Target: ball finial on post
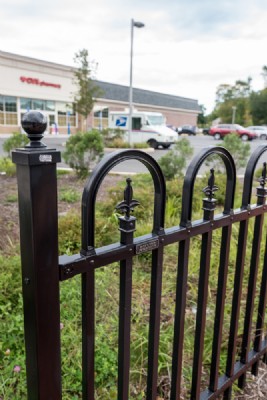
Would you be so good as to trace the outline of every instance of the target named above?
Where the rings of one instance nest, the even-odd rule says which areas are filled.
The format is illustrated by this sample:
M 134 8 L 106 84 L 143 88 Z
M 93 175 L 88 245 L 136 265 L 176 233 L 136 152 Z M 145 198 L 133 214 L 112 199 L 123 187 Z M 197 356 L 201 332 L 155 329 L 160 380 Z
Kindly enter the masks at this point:
M 47 127 L 47 118 L 42 112 L 38 111 L 30 111 L 26 113 L 25 113 L 22 118 L 22 127 L 27 134 L 28 138 L 30 139 L 30 143 L 25 147 L 33 149 L 48 147 L 46 145 L 41 142 L 41 140 Z

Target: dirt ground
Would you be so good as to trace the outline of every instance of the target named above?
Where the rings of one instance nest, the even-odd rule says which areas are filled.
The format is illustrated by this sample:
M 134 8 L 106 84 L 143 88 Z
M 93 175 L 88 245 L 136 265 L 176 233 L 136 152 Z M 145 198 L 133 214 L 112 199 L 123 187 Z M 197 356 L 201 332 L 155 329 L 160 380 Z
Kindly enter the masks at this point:
M 1 174 L 0 179 L 0 251 L 6 253 L 12 253 L 12 248 L 19 239 L 19 224 L 18 215 L 17 192 L 16 179 L 7 177 Z
M 4 175 L 0 175 L 0 251 L 5 254 L 12 254 L 12 250 L 17 244 L 19 240 L 19 223 L 17 197 L 17 185 L 15 177 L 7 177 Z M 248 373 L 247 385 L 244 394 L 236 396 L 235 399 L 240 400 L 255 399 L 267 399 L 267 368 L 266 364 L 261 363 L 258 376 L 257 377 L 253 377 Z M 78 191 L 82 194 L 83 186 L 83 182 L 77 182 L 76 176 L 63 175 L 58 177 L 58 188 L 72 188 Z M 104 181 L 99 191 L 98 200 L 103 200 L 107 195 L 106 188 L 112 185 L 118 181 L 126 178 L 115 175 L 109 175 Z M 58 207 L 59 212 L 65 212 L 69 210 L 73 207 L 79 208 L 81 203 L 81 198 L 76 202 L 70 204 L 59 200 Z
M 17 192 L 17 186 L 16 177 L 8 177 L 4 175 L 0 175 L 0 251 L 8 254 L 12 254 L 12 249 L 19 240 L 19 224 Z M 58 192 L 63 189 L 68 190 L 73 189 L 76 193 L 79 192 L 81 196 L 74 203 L 70 203 L 58 200 L 58 212 L 63 213 L 68 211 L 72 208 L 80 209 L 81 203 L 82 193 L 85 181 L 80 181 L 73 175 L 60 175 L 58 178 Z M 108 175 L 104 180 L 100 188 L 97 198 L 100 201 L 104 199 L 108 194 L 106 189 L 120 180 L 126 178 L 116 175 Z

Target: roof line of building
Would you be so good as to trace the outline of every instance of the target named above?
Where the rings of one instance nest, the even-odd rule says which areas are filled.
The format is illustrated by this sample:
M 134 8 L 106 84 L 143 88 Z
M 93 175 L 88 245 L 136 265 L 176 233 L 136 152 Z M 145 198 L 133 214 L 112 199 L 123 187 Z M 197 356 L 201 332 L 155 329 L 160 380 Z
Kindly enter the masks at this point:
M 156 95 L 165 96 L 176 98 L 182 100 L 196 101 L 197 103 L 197 99 L 190 98 L 182 96 L 178 96 L 176 95 L 159 92 L 152 90 L 145 89 L 134 87 L 133 86 L 133 90 L 137 91 L 141 91 L 143 93 L 152 93 Z M 129 88 L 129 85 L 124 85 L 116 83 L 112 83 L 105 81 L 101 81 L 96 79 L 93 81 L 97 83 L 95 84 L 107 84 L 107 85 L 119 88 Z
M 140 104 L 149 104 L 155 106 L 178 109 L 189 110 L 200 112 L 200 108 L 197 100 L 185 97 L 157 92 L 145 89 L 137 88 L 133 88 L 133 102 Z M 105 99 L 127 102 L 129 98 L 129 86 L 116 83 L 111 83 L 94 79 L 95 83 L 102 89 Z M 0 50 L 0 56 L 7 59 L 11 59 L 30 64 L 41 65 L 56 69 L 64 70 L 69 72 L 73 71 L 77 68 L 42 60 L 36 59 L 29 57 L 6 52 Z

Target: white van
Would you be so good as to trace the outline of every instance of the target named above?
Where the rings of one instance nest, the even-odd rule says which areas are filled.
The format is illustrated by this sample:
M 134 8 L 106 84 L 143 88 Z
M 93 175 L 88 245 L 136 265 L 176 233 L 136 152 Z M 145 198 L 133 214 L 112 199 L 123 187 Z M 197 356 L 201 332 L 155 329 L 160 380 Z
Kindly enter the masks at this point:
M 132 114 L 132 129 L 129 133 L 129 112 L 125 111 L 111 111 L 109 114 L 109 118 L 108 127 L 111 129 L 120 129 L 125 131 L 124 140 L 130 143 L 148 143 L 150 147 L 157 149 L 160 145 L 164 148 L 168 148 L 179 138 L 176 132 L 166 126 L 166 122 L 164 116 L 160 113 L 152 112 L 134 111 Z

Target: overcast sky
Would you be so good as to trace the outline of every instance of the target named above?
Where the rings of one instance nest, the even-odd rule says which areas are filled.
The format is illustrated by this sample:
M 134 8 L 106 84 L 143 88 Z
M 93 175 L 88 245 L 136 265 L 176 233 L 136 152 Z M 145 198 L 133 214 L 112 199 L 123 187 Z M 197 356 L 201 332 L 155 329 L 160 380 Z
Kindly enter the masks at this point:
M 74 54 L 84 48 L 88 49 L 90 58 L 98 62 L 97 79 L 108 82 L 129 85 L 130 56 L 130 18 L 145 23 L 145 28 L 134 30 L 133 87 L 197 99 L 210 112 L 214 106 L 216 88 L 220 83 L 233 84 L 238 79 L 252 78 L 252 86 L 255 91 L 263 88 L 262 67 L 267 64 L 267 0 L 139 0 L 99 0 L 95 1 L 73 0 L 9 0 L 1 3 L 0 14 L 2 38 L 0 50 L 67 65 L 75 65 L 73 61 Z

